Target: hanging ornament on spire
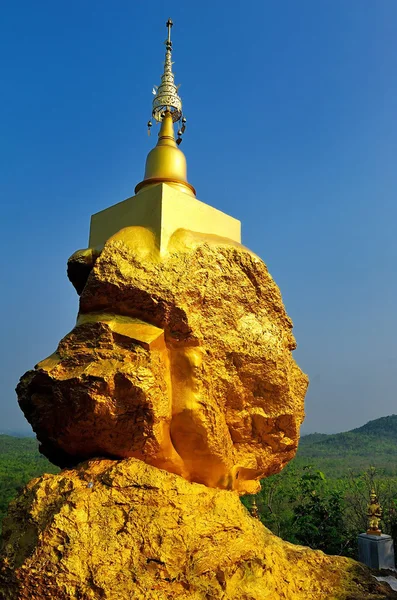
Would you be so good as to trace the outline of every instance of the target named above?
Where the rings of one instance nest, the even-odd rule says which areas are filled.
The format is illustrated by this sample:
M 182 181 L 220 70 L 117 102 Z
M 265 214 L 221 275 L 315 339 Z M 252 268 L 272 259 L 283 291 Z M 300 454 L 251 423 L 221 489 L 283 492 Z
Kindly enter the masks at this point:
M 182 116 L 182 101 L 178 93 L 180 85 L 176 85 L 174 79 L 174 75 L 172 71 L 172 51 L 171 30 L 173 23 L 171 19 L 168 19 L 166 26 L 168 30 L 167 38 L 165 42 L 166 50 L 163 75 L 161 77 L 161 82 L 159 86 L 153 86 L 152 92 L 154 96 L 152 107 L 152 116 L 156 121 L 161 122 L 166 112 L 170 112 L 173 123 L 180 121 L 181 125 L 178 131 L 178 137 L 176 141 L 177 145 L 180 145 L 185 129 L 186 118 Z M 150 136 L 150 127 L 148 123 L 148 132 Z
M 169 33 L 165 42 L 166 50 L 163 75 L 161 77 L 161 81 L 160 85 L 153 88 L 155 95 L 152 105 L 152 116 L 156 121 L 161 122 L 166 111 L 170 112 L 174 123 L 180 120 L 182 116 L 182 101 L 178 94 L 178 87 L 175 83 L 174 79 L 174 75 L 172 71 L 172 52 L 171 29 L 174 23 L 169 18 L 166 24 Z

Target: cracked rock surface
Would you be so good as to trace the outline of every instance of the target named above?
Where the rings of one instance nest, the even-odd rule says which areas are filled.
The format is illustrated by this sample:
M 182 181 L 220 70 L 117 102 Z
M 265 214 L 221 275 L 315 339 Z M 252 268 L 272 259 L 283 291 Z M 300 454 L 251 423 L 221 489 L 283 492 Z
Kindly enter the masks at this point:
M 81 464 L 78 468 L 32 480 L 11 506 L 4 522 L 0 559 L 0 600 L 92 600 L 175 600 L 309 600 L 375 600 L 397 598 L 397 593 L 385 584 L 377 582 L 365 567 L 347 558 L 331 556 L 282 541 L 249 514 L 240 501 L 237 492 L 209 488 L 132 458 L 118 461 L 94 460 Z
M 153 233 L 140 227 L 127 227 L 109 239 L 101 252 L 79 251 L 69 262 L 69 273 L 84 265 L 84 272 L 79 274 L 77 289 L 82 292 L 77 326 L 60 343 L 56 352 L 23 376 L 17 388 L 20 405 L 41 443 L 41 451 L 53 462 L 62 467 L 71 467 L 84 460 L 97 457 L 121 458 L 134 457 L 207 486 L 253 493 L 259 489 L 258 479 L 279 472 L 295 454 L 303 415 L 303 403 L 308 381 L 293 359 L 292 352 L 296 345 L 292 332 L 292 323 L 284 308 L 280 292 L 262 260 L 243 246 L 226 239 L 179 230 L 173 235 L 167 252 L 160 256 Z

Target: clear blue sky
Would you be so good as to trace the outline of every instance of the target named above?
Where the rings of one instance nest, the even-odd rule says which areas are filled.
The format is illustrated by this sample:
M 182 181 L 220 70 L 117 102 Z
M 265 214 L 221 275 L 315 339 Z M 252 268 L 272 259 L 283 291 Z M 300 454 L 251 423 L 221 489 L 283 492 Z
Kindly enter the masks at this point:
M 189 124 L 182 147 L 188 159 L 189 180 L 196 188 L 200 199 L 242 220 L 244 243 L 262 257 L 280 287 L 298 339 L 297 361 L 310 377 L 304 431 L 334 432 L 348 429 L 375 418 L 396 412 L 397 368 L 396 317 L 397 67 L 397 4 L 396 0 L 212 1 L 170 3 L 92 0 L 60 2 L 22 0 L 3 4 L 0 26 L 1 77 L 0 112 L 0 187 L 2 234 L 0 238 L 2 331 L 0 354 L 0 430 L 26 428 L 13 391 L 20 375 L 54 350 L 58 342 L 74 325 L 79 300 L 65 274 L 67 257 L 87 245 L 90 214 L 133 195 L 134 185 L 142 179 L 145 157 L 156 137 L 147 138 L 146 123 L 151 114 L 152 86 L 160 82 L 168 16 L 173 17 L 174 67 Z

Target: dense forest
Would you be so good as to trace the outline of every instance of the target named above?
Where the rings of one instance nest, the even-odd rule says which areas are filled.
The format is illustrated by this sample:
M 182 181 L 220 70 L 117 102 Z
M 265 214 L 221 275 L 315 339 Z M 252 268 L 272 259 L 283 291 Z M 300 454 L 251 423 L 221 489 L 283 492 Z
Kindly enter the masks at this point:
M 366 513 L 370 490 L 375 488 L 383 509 L 382 530 L 397 539 L 397 414 L 372 421 L 357 429 L 335 435 L 311 434 L 301 438 L 297 455 L 282 472 L 262 480 L 262 490 L 256 497 L 248 496 L 241 500 L 250 511 L 255 498 L 261 521 L 276 534 L 289 541 L 320 549 L 328 553 L 357 557 L 357 534 L 365 531 L 367 526 Z M 37 442 L 32 438 L 18 438 L 0 434 L 0 522 L 5 514 L 10 501 L 29 480 L 46 472 L 54 473 L 59 471 L 39 453 Z
M 367 530 L 367 506 L 371 489 L 375 489 L 383 509 L 382 531 L 391 535 L 397 542 L 397 414 L 372 421 L 361 427 L 348 432 L 331 435 L 317 433 L 301 437 L 296 458 L 280 473 L 262 480 L 262 490 L 255 498 L 261 521 L 276 534 L 289 541 L 320 549 L 327 553 L 344 555 L 357 558 L 357 535 Z M 248 497 L 242 500 L 249 509 L 252 505 L 253 499 Z
M 6 512 L 9 503 L 26 484 L 31 479 L 45 473 L 55 473 L 60 470 L 53 465 L 39 453 L 37 441 L 33 438 L 19 438 L 6 435 L 0 435 L 0 523 Z

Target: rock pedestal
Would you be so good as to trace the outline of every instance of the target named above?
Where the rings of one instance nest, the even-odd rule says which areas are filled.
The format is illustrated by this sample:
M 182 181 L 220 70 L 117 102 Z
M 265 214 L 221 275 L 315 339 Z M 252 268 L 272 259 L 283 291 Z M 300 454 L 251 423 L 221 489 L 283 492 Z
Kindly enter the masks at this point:
M 358 540 L 359 560 L 371 568 L 379 570 L 382 569 L 395 569 L 395 562 L 393 540 L 391 536 L 385 534 L 377 535 L 371 535 L 364 533 L 358 536 Z
M 111 237 L 100 252 L 78 252 L 69 262 L 69 272 L 78 290 L 82 290 L 77 325 L 60 343 L 56 351 L 23 376 L 17 390 L 21 408 L 37 435 L 42 453 L 60 467 L 72 467 L 85 460 L 100 456 L 114 459 L 135 458 L 207 486 L 252 493 L 258 491 L 260 478 L 279 472 L 295 456 L 303 414 L 303 403 L 308 381 L 293 359 L 292 352 L 296 345 L 292 332 L 292 323 L 285 311 L 279 289 L 261 260 L 240 244 L 217 236 L 179 230 L 171 236 L 165 253 L 160 254 L 154 233 L 142 227 L 126 227 Z
M 176 600 L 263 600 L 354 599 L 361 600 L 397 597 L 386 584 L 377 583 L 365 567 L 346 558 L 331 556 L 282 541 L 265 528 L 258 520 L 251 517 L 240 501 L 237 492 L 208 488 L 134 459 L 118 460 L 92 460 L 73 470 L 66 470 L 57 475 L 46 475 L 30 482 L 22 493 L 10 506 L 8 517 L 4 521 L 2 546 L 0 556 L 0 600 L 92 600 Z

